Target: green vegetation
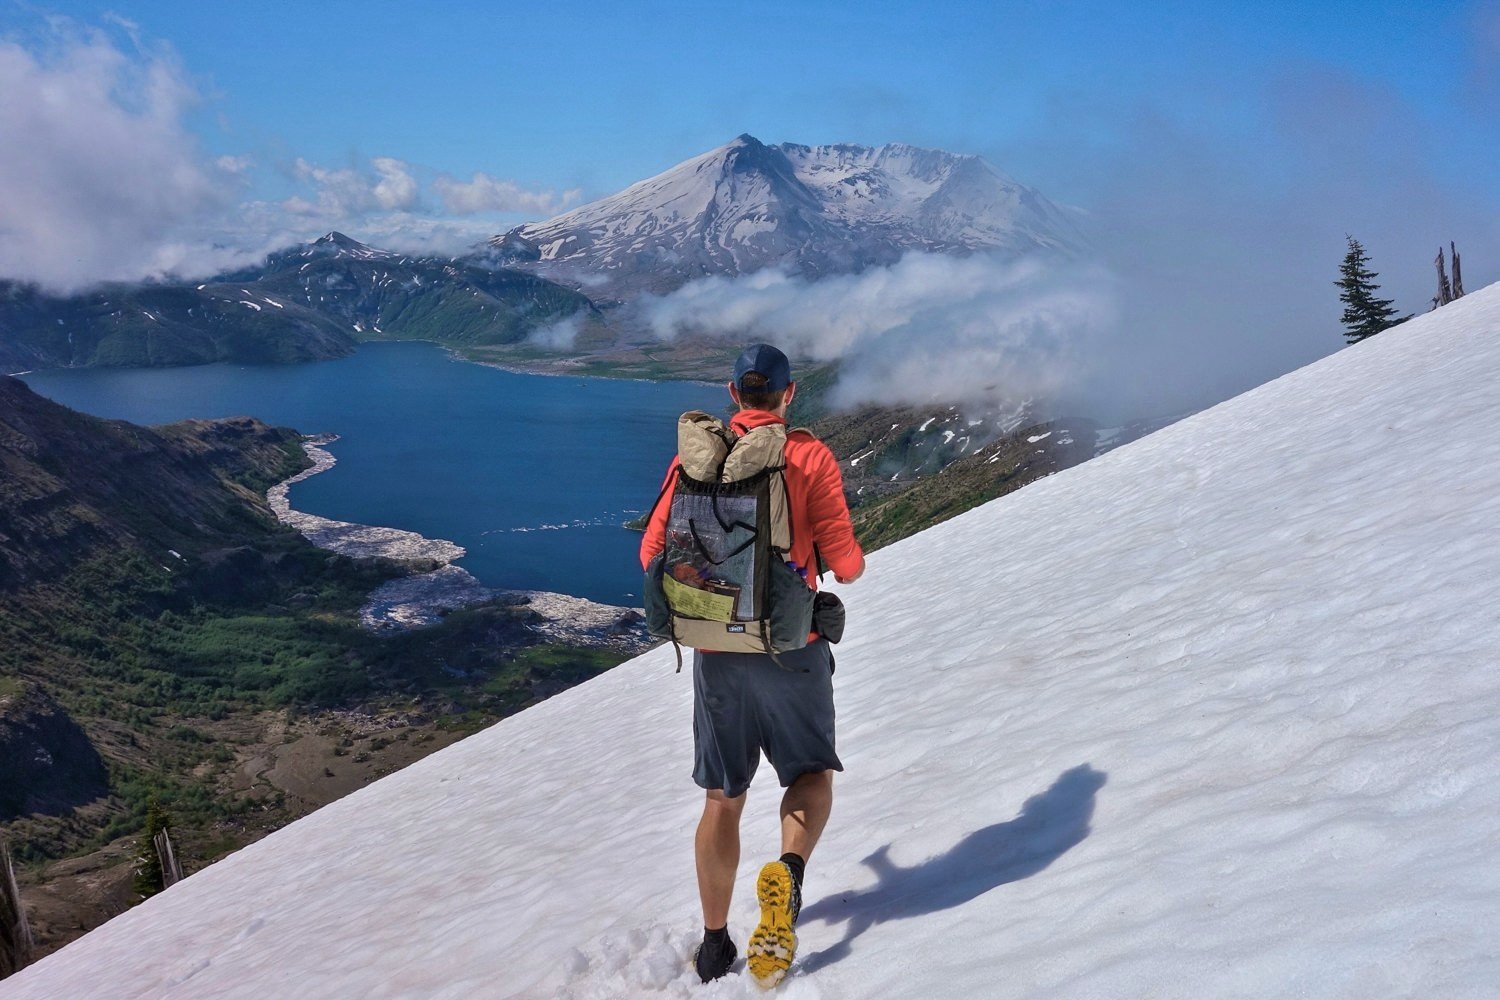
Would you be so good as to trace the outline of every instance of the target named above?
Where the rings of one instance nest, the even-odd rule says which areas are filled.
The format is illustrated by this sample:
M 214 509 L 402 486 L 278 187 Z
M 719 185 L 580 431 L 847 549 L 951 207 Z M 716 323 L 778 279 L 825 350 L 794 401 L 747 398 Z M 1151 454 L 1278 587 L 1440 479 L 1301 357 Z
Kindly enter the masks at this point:
M 839 375 L 839 363 L 835 362 L 794 370 L 796 386 L 795 396 L 789 410 L 789 421 L 796 426 L 808 426 L 825 417 L 832 411 L 828 404 L 828 397 Z
M 533 330 L 574 314 L 594 315 L 588 298 L 571 289 L 523 272 L 483 267 L 442 258 L 384 256 L 343 237 L 274 253 L 258 265 L 204 284 L 120 284 L 72 297 L 53 297 L 31 287 L 0 280 L 0 325 L 7 333 L 0 357 L 31 366 L 158 366 L 199 364 L 223 360 L 259 363 L 293 362 L 347 355 L 361 339 L 418 339 L 458 345 L 511 344 L 522 340 Z
M 297 592 L 309 605 L 304 611 L 242 609 L 229 602 L 209 603 L 177 587 L 171 573 L 137 555 L 122 554 L 84 563 L 57 586 L 34 588 L 0 602 L 0 635 L 12 639 L 0 649 L 0 672 L 33 675 L 69 692 L 73 708 L 124 722 L 169 703 L 178 715 L 210 715 L 215 707 L 301 703 L 328 704 L 351 693 L 350 670 L 343 653 L 370 643 L 352 621 L 327 614 L 357 605 L 370 585 L 389 576 L 345 560 L 333 562 L 314 552 Z
M 241 714 L 279 707 L 329 705 L 352 692 L 369 691 L 369 675 L 350 676 L 366 662 L 362 652 L 376 644 L 347 614 L 379 575 L 345 561 L 321 562 L 322 577 L 312 581 L 312 607 L 298 612 L 269 613 L 206 603 L 179 587 L 169 572 L 137 555 L 118 553 L 85 562 L 56 584 L 32 587 L 0 599 L 0 683 L 16 685 L 22 677 L 43 685 L 106 753 L 113 802 L 97 823 L 27 823 L 17 831 L 17 855 L 28 861 L 91 849 L 140 829 L 153 796 L 184 822 L 203 827 L 247 811 L 254 803 L 222 799 L 191 773 L 200 763 L 234 757 L 206 731 L 209 724 Z
M 1093 425 L 1085 421 L 1070 421 L 1066 424 L 1052 423 L 1032 425 L 1008 434 L 974 453 L 943 465 L 940 474 L 925 474 L 890 493 L 874 495 L 851 510 L 856 533 L 868 553 L 1018 489 L 1038 479 L 1087 460 L 1094 454 L 1097 438 Z M 1045 447 L 1031 441 L 1040 436 L 1052 436 Z
M 955 484 L 949 489 L 936 489 L 925 479 L 916 481 L 908 490 L 888 499 L 858 506 L 851 513 L 864 550 L 871 552 L 902 539 L 1014 490 L 1025 482 L 1013 482 L 1015 477 L 1002 474 L 993 480 L 967 483 L 962 486 Z
M 163 890 L 166 886 L 164 871 L 160 855 L 154 842 L 155 837 L 170 826 L 169 818 L 158 798 L 153 797 L 148 801 L 144 828 L 138 843 L 135 861 L 135 875 L 132 887 L 136 897 L 143 900 Z
M 221 794 L 211 776 L 236 759 L 232 746 L 223 741 L 222 726 L 267 711 L 309 712 L 357 703 L 446 704 L 440 725 L 466 734 L 605 670 L 622 660 L 619 653 L 538 645 L 525 624 L 525 609 L 494 603 L 457 611 L 435 628 L 383 638 L 360 629 L 355 613 L 369 591 L 393 571 L 329 555 L 304 544 L 302 573 L 248 604 L 208 600 L 178 588 L 170 573 L 138 556 L 119 555 L 84 563 L 57 586 L 33 588 L 0 601 L 0 693 L 19 690 L 22 676 L 41 682 L 92 737 L 103 735 L 113 800 L 100 823 L 25 823 L 14 832 L 18 857 L 30 862 L 93 849 L 141 829 L 154 799 L 184 828 L 204 831 L 266 810 L 263 797 Z
M 532 330 L 591 307 L 586 297 L 549 281 L 519 272 L 487 270 L 445 262 L 417 261 L 409 263 L 415 282 L 376 283 L 373 303 L 363 300 L 369 281 L 354 283 L 361 291 L 361 311 L 355 318 L 361 321 L 361 340 L 427 340 L 454 346 L 513 344 L 524 339 Z M 301 298 L 307 278 L 300 271 L 266 280 L 266 287 L 291 299 Z
M 1341 289 L 1339 298 L 1344 305 L 1341 321 L 1346 329 L 1344 335 L 1348 344 L 1356 343 L 1402 322 L 1409 317 L 1396 318 L 1398 310 L 1394 308 L 1390 299 L 1378 299 L 1375 294 L 1380 288 L 1373 280 L 1378 274 L 1368 269 L 1369 258 L 1359 240 L 1347 236 L 1348 249 L 1340 268 L 1341 279 L 1333 283 Z
M 480 689 L 484 694 L 494 697 L 505 715 L 524 707 L 536 698 L 538 688 L 562 690 L 584 682 L 618 664 L 622 660 L 619 655 L 607 650 L 585 649 L 554 645 L 545 645 L 524 649 L 510 662 L 484 682 Z

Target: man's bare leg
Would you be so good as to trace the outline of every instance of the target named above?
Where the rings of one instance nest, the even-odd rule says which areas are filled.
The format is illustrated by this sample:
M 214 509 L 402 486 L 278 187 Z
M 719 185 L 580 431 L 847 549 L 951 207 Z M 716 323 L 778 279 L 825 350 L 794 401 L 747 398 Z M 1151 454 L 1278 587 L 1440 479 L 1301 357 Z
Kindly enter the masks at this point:
M 785 790 L 781 806 L 781 852 L 798 854 L 804 861 L 808 860 L 822 833 L 831 812 L 833 770 L 825 770 L 820 772 L 804 774 L 799 777 Z
M 779 860 L 766 863 L 757 878 L 757 901 L 761 910 L 760 920 L 746 943 L 747 970 L 762 988 L 772 988 L 783 979 L 794 958 L 797 944 L 794 926 L 798 915 L 802 869 L 817 843 L 831 812 L 832 798 L 832 771 L 802 774 L 786 789 L 781 805 L 782 856 L 796 854 L 802 862 Z
M 707 791 L 704 811 L 696 832 L 695 843 L 696 866 L 705 928 L 716 929 L 726 926 L 740 854 L 739 825 L 746 799 L 746 793 L 731 799 L 718 789 Z

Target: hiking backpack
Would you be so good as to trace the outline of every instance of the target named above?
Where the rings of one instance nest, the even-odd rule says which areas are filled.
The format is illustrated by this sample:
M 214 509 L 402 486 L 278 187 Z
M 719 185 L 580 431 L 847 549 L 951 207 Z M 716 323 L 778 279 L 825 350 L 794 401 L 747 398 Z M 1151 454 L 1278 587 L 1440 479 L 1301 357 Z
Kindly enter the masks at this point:
M 664 549 L 648 565 L 644 587 L 647 624 L 651 635 L 673 640 L 681 670 L 681 646 L 724 652 L 780 653 L 805 647 L 812 624 L 814 592 L 787 558 L 792 544 L 791 516 L 785 474 L 784 452 L 788 431 L 783 423 L 766 424 L 739 436 L 718 419 L 701 411 L 688 411 L 678 419 L 678 466 L 664 487 L 657 505 L 670 494 Z

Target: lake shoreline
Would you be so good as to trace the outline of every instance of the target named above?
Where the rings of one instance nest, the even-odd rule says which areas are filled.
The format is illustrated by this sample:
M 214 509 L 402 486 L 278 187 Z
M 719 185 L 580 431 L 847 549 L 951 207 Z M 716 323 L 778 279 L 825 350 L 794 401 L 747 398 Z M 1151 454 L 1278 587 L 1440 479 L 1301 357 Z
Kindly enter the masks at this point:
M 612 382 L 627 382 L 650 383 L 664 382 L 693 384 L 716 388 L 720 383 L 701 377 L 680 377 L 664 376 L 656 378 L 621 372 L 616 374 L 594 370 L 586 372 L 569 370 L 570 365 L 586 363 L 590 358 L 584 357 L 560 356 L 548 359 L 536 359 L 530 363 L 515 361 L 500 361 L 475 358 L 462 353 L 462 349 L 446 343 L 434 341 L 421 341 L 438 347 L 446 352 L 452 360 L 508 372 L 512 374 L 562 378 L 591 379 Z
M 723 381 L 710 374 L 708 366 L 697 372 L 691 367 L 681 373 L 665 370 L 655 374 L 642 374 L 630 370 L 634 362 L 605 353 L 555 354 L 516 359 L 499 360 L 476 357 L 464 352 L 476 349 L 471 345 L 422 338 L 381 337 L 357 340 L 350 352 L 282 361 L 260 362 L 238 359 L 222 359 L 176 363 L 115 366 L 95 364 L 47 364 L 22 371 L 0 374 L 11 377 L 69 371 L 112 370 L 163 370 L 220 366 L 240 367 L 268 365 L 290 367 L 340 360 L 351 356 L 367 345 L 411 343 L 428 344 L 441 350 L 451 359 L 520 375 L 590 379 L 612 382 L 683 383 L 714 387 L 722 385 Z M 726 348 L 726 361 L 731 352 Z
M 35 390 L 79 411 L 149 427 L 186 420 L 253 416 L 272 426 L 339 433 L 339 441 L 322 449 L 336 455 L 341 466 L 332 477 L 292 484 L 298 495 L 282 506 L 282 518 L 307 528 L 314 541 L 357 556 L 431 560 L 422 569 L 455 564 L 443 603 L 461 606 L 486 595 L 453 593 L 465 570 L 489 588 L 542 590 L 628 608 L 640 606 L 639 537 L 622 528 L 659 493 L 661 464 L 675 449 L 675 424 L 685 410 L 716 409 L 723 390 L 700 383 L 579 375 L 576 381 L 503 370 L 508 357 L 470 359 L 431 341 L 370 341 L 347 357 L 314 363 L 243 365 L 221 363 L 173 368 L 74 370 L 26 375 Z M 408 526 L 430 538 L 373 529 L 376 525 Z M 359 525 L 297 518 L 304 511 Z M 386 594 L 396 606 L 411 602 L 394 587 Z M 313 452 L 311 465 L 323 469 L 332 461 Z
M 359 612 L 360 626 L 376 634 L 396 634 L 436 625 L 450 612 L 494 600 L 527 607 L 537 619 L 531 625 L 546 641 L 632 653 L 650 648 L 655 642 L 645 632 L 641 609 L 610 605 L 568 595 L 543 591 L 509 590 L 488 587 L 455 562 L 466 554 L 466 548 L 446 539 L 433 539 L 403 529 L 343 522 L 297 510 L 291 506 L 289 491 L 294 484 L 332 469 L 338 460 L 325 446 L 340 440 L 337 434 L 303 435 L 302 446 L 312 465 L 266 490 L 267 501 L 276 517 L 319 548 L 357 559 L 384 558 L 414 567 L 414 573 L 389 580 L 370 592 Z

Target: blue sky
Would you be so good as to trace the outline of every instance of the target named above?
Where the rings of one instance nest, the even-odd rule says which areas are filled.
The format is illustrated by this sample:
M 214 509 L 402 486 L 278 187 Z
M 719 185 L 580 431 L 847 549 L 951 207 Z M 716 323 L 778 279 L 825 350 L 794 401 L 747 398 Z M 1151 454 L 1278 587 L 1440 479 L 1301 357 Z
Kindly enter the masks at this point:
M 747 132 L 769 142 L 903 142 L 983 155 L 1009 174 L 1091 215 L 1105 262 L 1139 301 L 1128 323 L 1135 344 L 1155 330 L 1173 350 L 1234 315 L 1235 338 L 1285 337 L 1226 379 L 1240 385 L 1337 347 L 1338 303 L 1328 290 L 1348 232 L 1360 237 L 1403 311 L 1426 309 L 1437 245 L 1458 242 L 1470 289 L 1500 276 L 1500 3 L 1361 4 L 674 2 L 539 4 L 0 2 L 0 273 L 64 290 L 107 278 L 210 271 L 333 228 L 387 247 L 455 251 L 499 230 L 602 196 Z
M 276 161 L 297 156 L 336 168 L 383 155 L 462 177 L 478 170 L 532 185 L 606 193 L 746 131 L 768 141 L 905 141 L 991 156 L 1005 169 L 1063 199 L 1088 197 L 1086 151 L 1057 150 L 1048 137 L 1079 126 L 1059 119 L 1081 104 L 1102 118 L 1150 112 L 1206 134 L 1246 137 L 1267 126 L 1269 91 L 1300 74 L 1322 74 L 1409 105 L 1435 141 L 1428 162 L 1440 177 L 1475 170 L 1492 172 L 1500 125 L 1494 113 L 1496 39 L 1482 59 L 1484 7 L 1464 4 L 1301 4 L 711 3 L 446 4 L 336 3 L 191 4 L 128 2 L 11 5 L 10 25 L 25 30 L 42 10 L 101 25 L 111 13 L 137 23 L 146 39 L 169 43 L 207 98 L 192 123 L 211 152 L 254 156 L 267 170 L 259 183 L 274 191 Z

